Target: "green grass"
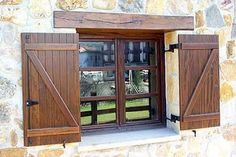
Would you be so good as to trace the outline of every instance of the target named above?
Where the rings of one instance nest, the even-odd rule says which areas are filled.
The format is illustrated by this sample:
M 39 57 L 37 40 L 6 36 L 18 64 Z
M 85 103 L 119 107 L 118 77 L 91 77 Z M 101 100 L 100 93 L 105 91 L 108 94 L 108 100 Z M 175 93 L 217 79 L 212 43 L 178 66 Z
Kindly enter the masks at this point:
M 139 111 L 135 112 L 126 112 L 126 119 L 131 120 L 147 118 L 149 117 L 149 112 L 147 111 Z M 137 99 L 133 100 L 127 100 L 126 103 L 126 107 L 128 107 L 143 106 L 148 105 L 148 99 Z M 107 122 L 116 120 L 116 116 L 115 113 L 110 113 L 108 114 L 98 115 L 98 123 L 105 123 Z M 115 108 L 115 103 L 114 101 L 112 102 L 100 102 L 98 106 L 98 110 L 101 110 Z M 81 120 L 82 125 L 86 125 L 91 124 L 91 116 L 86 116 L 88 117 L 82 117 Z M 85 106 L 81 106 L 81 112 L 87 111 L 91 111 L 91 105 L 83 105 Z

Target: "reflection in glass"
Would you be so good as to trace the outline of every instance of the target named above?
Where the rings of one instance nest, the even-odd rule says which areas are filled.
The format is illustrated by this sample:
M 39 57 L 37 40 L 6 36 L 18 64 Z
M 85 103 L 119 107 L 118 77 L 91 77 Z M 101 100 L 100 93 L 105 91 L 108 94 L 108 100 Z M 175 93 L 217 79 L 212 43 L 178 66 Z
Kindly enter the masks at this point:
M 105 41 L 107 42 L 80 42 L 80 67 L 98 67 L 109 66 L 113 66 L 115 62 L 114 47 L 114 42 L 110 41 Z
M 125 106 L 126 108 L 126 120 L 129 121 L 133 121 L 147 119 L 155 119 L 156 117 L 156 112 L 157 108 L 156 101 L 156 97 L 149 97 L 151 98 L 146 98 L 132 99 L 126 100 Z
M 150 117 L 149 108 L 150 104 L 149 99 L 151 98 L 141 98 L 143 99 L 138 99 L 126 100 L 126 119 L 127 121 L 134 120 L 148 119 Z M 129 108 L 130 109 L 137 107 L 141 107 L 142 106 L 146 106 L 146 109 L 140 110 L 137 109 L 137 111 L 133 110 L 129 112 Z
M 156 90 L 156 81 L 155 70 L 129 70 L 125 71 L 125 84 L 126 94 L 133 94 L 146 93 L 155 92 Z
M 155 56 L 156 58 L 155 51 L 155 43 L 153 42 L 136 42 L 130 41 L 125 43 L 125 62 L 126 66 L 130 66 L 147 65 L 155 65 L 156 63 L 156 61 Z
M 81 97 L 98 96 L 110 96 L 115 95 L 115 72 L 113 71 L 80 71 L 80 95 Z
M 109 123 L 114 123 L 116 120 L 116 115 L 115 111 L 116 107 L 115 101 L 94 101 L 90 102 L 81 102 L 80 106 L 81 114 L 81 124 L 84 125 L 98 124 Z M 99 113 L 99 111 L 109 110 L 111 109 L 115 109 L 113 111 L 109 111 L 108 113 L 101 114 L 103 113 Z

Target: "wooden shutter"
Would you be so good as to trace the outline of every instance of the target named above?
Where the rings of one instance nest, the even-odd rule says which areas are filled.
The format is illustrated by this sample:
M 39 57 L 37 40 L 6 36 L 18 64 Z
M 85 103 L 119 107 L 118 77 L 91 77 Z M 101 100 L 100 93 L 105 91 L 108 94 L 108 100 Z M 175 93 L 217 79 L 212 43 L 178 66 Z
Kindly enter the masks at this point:
M 179 75 L 180 105 L 180 126 L 181 130 L 211 127 L 220 125 L 220 118 L 219 95 L 219 51 L 218 36 L 214 35 L 179 35 L 178 39 L 179 41 Z
M 80 141 L 80 132 L 79 123 L 80 119 L 79 100 L 79 82 L 78 84 L 79 77 L 77 68 L 78 66 L 78 34 L 72 34 L 24 33 L 22 36 L 22 58 L 23 74 L 22 78 L 23 82 L 23 100 L 24 122 L 24 142 L 26 146 L 52 144 L 74 142 Z

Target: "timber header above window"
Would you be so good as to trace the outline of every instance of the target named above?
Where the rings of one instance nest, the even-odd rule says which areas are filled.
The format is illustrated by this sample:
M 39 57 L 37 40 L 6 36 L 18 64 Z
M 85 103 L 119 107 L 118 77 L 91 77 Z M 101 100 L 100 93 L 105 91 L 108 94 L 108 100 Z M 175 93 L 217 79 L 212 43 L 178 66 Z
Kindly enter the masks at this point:
M 68 12 L 60 11 L 54 11 L 54 28 L 77 28 L 82 31 L 94 29 L 106 30 L 132 30 L 147 31 L 166 32 L 176 30 L 194 30 L 194 20 L 193 16 L 166 16 L 152 15 L 134 14 L 112 13 L 108 13 L 86 12 L 80 12 L 72 11 Z

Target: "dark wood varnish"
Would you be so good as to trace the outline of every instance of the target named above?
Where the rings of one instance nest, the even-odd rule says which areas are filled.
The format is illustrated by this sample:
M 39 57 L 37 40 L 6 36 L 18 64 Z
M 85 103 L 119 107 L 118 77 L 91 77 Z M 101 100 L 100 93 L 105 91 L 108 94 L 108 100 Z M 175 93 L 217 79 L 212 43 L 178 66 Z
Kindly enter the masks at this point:
M 151 33 L 158 32 L 163 32 L 177 30 L 194 30 L 194 18 L 191 16 L 166 16 L 148 15 L 134 14 L 112 13 L 90 12 L 84 12 L 72 11 L 68 12 L 60 11 L 54 11 L 54 28 L 78 28 L 81 34 L 82 33 L 94 31 L 96 32 L 103 31 L 118 32 L 124 31 L 128 32 L 130 31 L 137 32 L 153 32 Z
M 55 144 L 67 142 L 76 142 L 80 141 L 80 121 L 79 96 L 78 71 L 77 67 L 78 63 L 77 57 L 78 53 L 78 34 L 66 34 L 34 33 L 23 33 L 21 37 L 22 39 L 23 85 L 23 99 L 24 121 L 24 142 L 26 146 L 42 145 L 49 144 Z M 40 103 L 30 107 L 25 106 L 28 99 L 37 101 Z
M 179 35 L 179 43 L 183 46 L 179 48 L 179 79 L 180 101 L 180 112 L 181 120 L 180 124 L 181 130 L 211 127 L 220 125 L 220 118 L 219 95 L 219 49 L 218 36 L 214 35 Z

